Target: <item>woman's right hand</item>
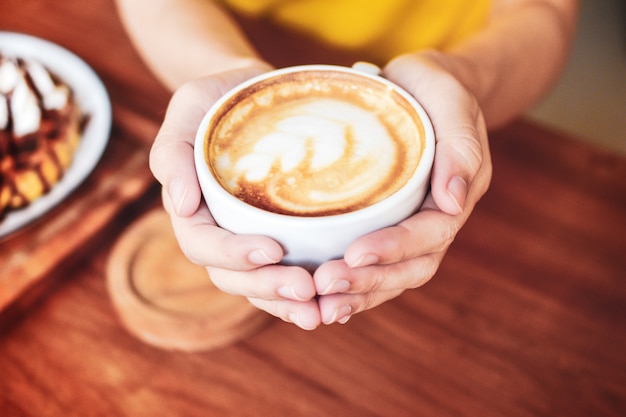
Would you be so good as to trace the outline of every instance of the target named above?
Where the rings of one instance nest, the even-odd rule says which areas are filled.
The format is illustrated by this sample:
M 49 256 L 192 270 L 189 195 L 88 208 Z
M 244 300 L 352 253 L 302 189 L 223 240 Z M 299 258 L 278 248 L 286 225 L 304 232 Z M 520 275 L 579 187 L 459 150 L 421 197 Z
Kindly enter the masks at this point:
M 283 250 L 277 242 L 265 236 L 236 235 L 221 228 L 216 224 L 203 200 L 195 169 L 193 151 L 196 131 L 206 112 L 225 93 L 238 84 L 271 68 L 267 66 L 260 65 L 217 74 L 184 84 L 172 97 L 163 122 L 150 152 L 150 167 L 155 177 L 163 186 L 163 204 L 168 213 L 181 250 L 194 263 L 206 267 L 211 279 L 218 288 L 224 292 L 247 297 L 252 304 L 263 310 L 288 322 L 292 322 L 305 329 L 315 329 L 321 322 L 319 309 L 315 299 L 316 291 L 311 274 L 304 269 L 298 267 L 277 265 L 283 257 Z

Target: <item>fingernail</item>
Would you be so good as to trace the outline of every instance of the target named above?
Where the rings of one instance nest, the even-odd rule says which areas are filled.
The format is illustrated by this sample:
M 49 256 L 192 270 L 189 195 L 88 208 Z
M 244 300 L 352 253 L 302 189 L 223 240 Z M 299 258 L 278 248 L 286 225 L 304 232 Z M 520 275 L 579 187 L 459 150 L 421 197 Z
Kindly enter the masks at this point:
M 289 321 L 290 321 L 294 324 L 295 324 L 300 327 L 302 327 L 299 322 L 299 318 L 297 314 L 293 313 L 290 313 L 288 316 Z
M 340 324 L 345 324 L 350 320 L 351 316 L 352 315 L 348 314 L 341 319 L 337 321 Z
M 345 324 L 350 318 L 352 313 L 352 309 L 351 305 L 345 305 L 340 307 L 335 311 L 331 320 L 327 321 L 326 324 L 331 324 L 335 322 L 342 324 Z
M 297 301 L 307 301 L 311 298 L 309 297 L 303 297 L 298 294 L 293 286 L 288 285 L 278 288 L 277 291 L 278 295 L 279 295 L 284 298 Z
M 468 188 L 467 184 L 465 180 L 459 176 L 455 176 L 451 178 L 448 184 L 448 193 L 454 202 L 458 209 L 460 214 L 462 212 L 464 207 L 466 198 L 467 196 Z
M 365 254 L 361 256 L 356 260 L 356 261 L 348 265 L 352 268 L 367 266 L 376 264 L 378 263 L 380 259 L 377 255 L 371 254 Z
M 252 250 L 248 255 L 248 259 L 252 264 L 259 265 L 263 265 L 274 264 L 280 261 L 280 259 L 274 259 L 269 256 L 264 250 L 260 249 Z
M 169 195 L 175 210 L 176 214 L 179 215 L 187 193 L 187 190 L 182 180 L 178 178 L 174 178 L 170 183 L 168 190 Z
M 301 322 L 300 317 L 298 314 L 294 313 L 290 313 L 288 316 L 289 321 L 296 325 L 304 330 L 312 330 L 316 327 L 306 326 Z
M 350 287 L 350 283 L 346 280 L 338 280 L 330 283 L 323 291 L 318 294 L 323 295 L 324 295 L 340 293 L 346 292 Z

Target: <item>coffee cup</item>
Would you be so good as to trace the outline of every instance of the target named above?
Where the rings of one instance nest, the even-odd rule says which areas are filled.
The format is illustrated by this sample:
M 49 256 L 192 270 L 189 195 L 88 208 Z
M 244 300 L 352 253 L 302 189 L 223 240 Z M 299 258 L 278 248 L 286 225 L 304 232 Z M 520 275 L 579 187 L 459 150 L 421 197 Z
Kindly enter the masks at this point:
M 324 262 L 342 257 L 349 244 L 361 236 L 402 221 L 418 210 L 429 187 L 435 144 L 433 128 L 425 111 L 411 95 L 395 84 L 379 75 L 380 69 L 370 64 L 358 63 L 351 67 L 328 65 L 305 65 L 274 70 L 251 79 L 235 87 L 216 102 L 201 121 L 195 140 L 195 161 L 198 178 L 206 202 L 218 226 L 234 233 L 264 235 L 272 238 L 282 245 L 285 253 L 282 263 L 314 268 Z

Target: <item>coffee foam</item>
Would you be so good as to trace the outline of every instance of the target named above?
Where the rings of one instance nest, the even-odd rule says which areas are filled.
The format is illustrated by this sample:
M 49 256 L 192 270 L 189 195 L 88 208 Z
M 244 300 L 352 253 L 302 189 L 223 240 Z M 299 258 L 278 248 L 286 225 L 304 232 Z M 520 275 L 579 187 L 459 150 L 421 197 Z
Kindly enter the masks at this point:
M 377 82 L 351 74 L 320 72 L 287 74 L 279 79 L 270 79 L 241 92 L 223 105 L 214 125 L 210 126 L 205 155 L 222 186 L 232 194 L 254 206 L 278 213 L 305 216 L 317 216 L 343 213 L 371 205 L 391 195 L 406 183 L 417 167 L 423 147 L 423 127 L 419 118 L 409 103 L 396 92 Z

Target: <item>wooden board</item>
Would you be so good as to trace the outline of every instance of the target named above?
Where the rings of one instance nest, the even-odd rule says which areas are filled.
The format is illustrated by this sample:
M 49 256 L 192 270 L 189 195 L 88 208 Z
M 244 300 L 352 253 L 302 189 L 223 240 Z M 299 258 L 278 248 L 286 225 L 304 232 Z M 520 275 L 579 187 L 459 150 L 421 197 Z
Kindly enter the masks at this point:
M 0 241 L 0 323 L 8 309 L 22 296 L 22 309 L 45 294 L 54 283 L 65 278 L 55 273 L 64 263 L 80 262 L 93 238 L 104 232 L 111 232 L 117 216 L 132 214 L 132 204 L 143 198 L 156 202 L 158 192 L 156 183 L 148 168 L 148 154 L 150 145 L 157 131 L 170 94 L 150 74 L 129 42 L 115 13 L 113 2 L 102 2 L 98 10 L 89 7 L 81 11 L 82 19 L 76 19 L 76 4 L 69 2 L 9 2 L 3 2 L 3 11 L 0 15 L 0 29 L 38 36 L 67 48 L 82 58 L 93 68 L 103 81 L 113 104 L 113 123 L 109 143 L 99 164 L 79 188 L 58 206 L 33 223 Z M 57 15 L 52 31 L 46 24 L 51 24 L 44 16 Z M 121 59 L 127 65 L 118 65 Z

